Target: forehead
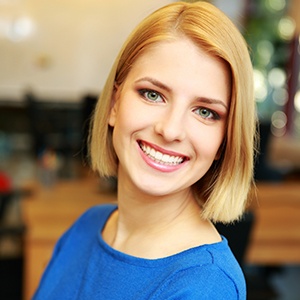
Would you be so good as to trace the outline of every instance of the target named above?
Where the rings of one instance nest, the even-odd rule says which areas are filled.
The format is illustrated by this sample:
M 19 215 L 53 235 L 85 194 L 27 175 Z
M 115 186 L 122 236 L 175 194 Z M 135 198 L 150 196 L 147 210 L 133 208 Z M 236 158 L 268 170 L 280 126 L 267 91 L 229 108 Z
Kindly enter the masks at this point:
M 202 48 L 193 43 L 190 39 L 184 37 L 169 41 L 162 41 L 148 47 L 136 60 L 133 64 L 129 73 L 125 81 L 135 80 L 139 77 L 150 76 L 162 81 L 169 86 L 176 88 L 187 89 L 196 92 L 202 91 L 212 95 L 205 95 L 220 98 L 227 98 L 227 103 L 229 100 L 231 87 L 230 78 L 230 72 L 228 66 L 223 60 L 208 53 Z

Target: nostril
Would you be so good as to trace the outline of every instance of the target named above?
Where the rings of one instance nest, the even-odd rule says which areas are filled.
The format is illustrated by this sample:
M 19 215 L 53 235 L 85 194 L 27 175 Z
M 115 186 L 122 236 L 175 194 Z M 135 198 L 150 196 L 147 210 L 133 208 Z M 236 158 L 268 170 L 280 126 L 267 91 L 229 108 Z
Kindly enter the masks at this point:
M 184 139 L 185 137 L 184 127 L 183 124 L 178 122 L 179 121 L 173 122 L 170 119 L 166 118 L 167 119 L 160 122 L 155 125 L 155 132 L 163 137 L 164 139 L 165 140 L 169 142 L 174 141 L 180 141 Z

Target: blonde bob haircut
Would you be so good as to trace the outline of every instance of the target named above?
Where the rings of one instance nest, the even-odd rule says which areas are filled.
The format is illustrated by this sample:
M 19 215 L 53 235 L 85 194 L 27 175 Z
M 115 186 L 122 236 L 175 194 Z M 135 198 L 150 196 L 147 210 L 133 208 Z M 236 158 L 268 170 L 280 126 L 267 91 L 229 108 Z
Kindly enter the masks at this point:
M 228 223 L 240 218 L 244 211 L 253 181 L 253 163 L 255 147 L 256 125 L 256 118 L 255 103 L 253 93 L 253 71 L 247 46 L 240 32 L 224 13 L 209 3 L 203 2 L 188 3 L 184 2 L 175 2 L 157 10 L 141 22 L 128 38 L 115 61 L 95 109 L 90 136 L 90 156 L 92 168 L 103 177 L 117 176 L 118 160 L 112 142 L 112 135 L 113 129 L 108 124 L 108 119 L 112 103 L 112 98 L 115 85 L 121 86 L 135 62 L 148 48 L 162 41 L 174 40 L 183 36 L 188 38 L 197 46 L 216 58 L 221 59 L 227 64 L 231 74 L 231 98 L 226 131 L 223 143 L 220 149 L 220 158 L 213 163 L 206 175 L 191 187 L 199 204 L 203 209 L 203 218 L 216 222 Z

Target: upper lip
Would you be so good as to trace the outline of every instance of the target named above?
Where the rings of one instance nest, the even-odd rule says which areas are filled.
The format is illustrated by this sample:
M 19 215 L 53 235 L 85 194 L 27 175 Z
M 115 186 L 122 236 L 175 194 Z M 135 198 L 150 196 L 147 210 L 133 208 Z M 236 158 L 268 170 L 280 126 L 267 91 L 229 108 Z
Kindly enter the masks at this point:
M 138 140 L 138 143 L 141 144 L 148 146 L 156 150 L 157 151 L 161 152 L 162 154 L 166 154 L 170 156 L 181 157 L 185 160 L 190 159 L 187 156 L 180 153 L 165 149 L 157 145 L 153 144 L 149 142 L 146 142 L 142 140 Z

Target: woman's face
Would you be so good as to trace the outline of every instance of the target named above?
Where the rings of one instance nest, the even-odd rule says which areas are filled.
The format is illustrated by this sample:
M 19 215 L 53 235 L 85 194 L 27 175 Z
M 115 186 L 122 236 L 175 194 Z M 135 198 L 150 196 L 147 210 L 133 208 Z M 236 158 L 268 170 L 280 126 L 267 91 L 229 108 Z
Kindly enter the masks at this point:
M 132 189 L 137 189 L 141 192 L 157 196 L 162 196 L 177 193 L 185 192 L 207 172 L 214 160 L 219 158 L 218 151 L 224 138 L 226 123 L 230 101 L 230 75 L 225 63 L 209 55 L 194 45 L 190 40 L 183 38 L 170 42 L 161 42 L 150 48 L 137 59 L 123 84 L 119 87 L 114 95 L 114 105 L 110 114 L 109 123 L 114 128 L 113 135 L 113 144 L 119 160 L 118 176 L 120 184 Z

